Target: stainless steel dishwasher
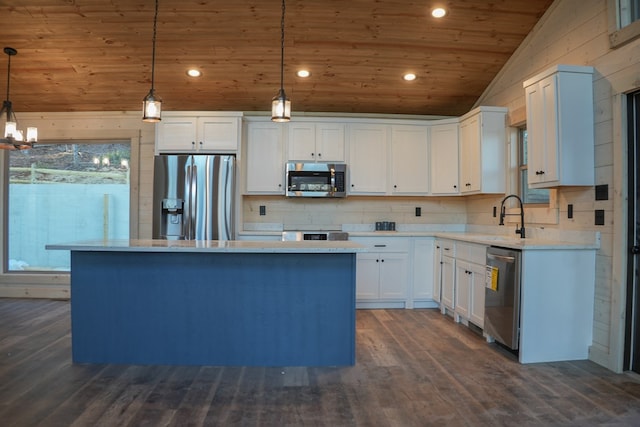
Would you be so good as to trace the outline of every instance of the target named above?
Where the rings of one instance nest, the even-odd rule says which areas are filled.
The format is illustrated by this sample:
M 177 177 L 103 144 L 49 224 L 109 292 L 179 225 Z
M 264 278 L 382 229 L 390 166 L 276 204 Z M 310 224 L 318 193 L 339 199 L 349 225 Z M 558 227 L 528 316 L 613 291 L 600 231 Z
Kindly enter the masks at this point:
M 492 246 L 487 248 L 486 262 L 487 270 L 485 293 L 484 332 L 490 340 L 494 340 L 513 350 L 517 350 L 519 346 L 520 312 L 520 303 L 521 251 L 513 249 Z

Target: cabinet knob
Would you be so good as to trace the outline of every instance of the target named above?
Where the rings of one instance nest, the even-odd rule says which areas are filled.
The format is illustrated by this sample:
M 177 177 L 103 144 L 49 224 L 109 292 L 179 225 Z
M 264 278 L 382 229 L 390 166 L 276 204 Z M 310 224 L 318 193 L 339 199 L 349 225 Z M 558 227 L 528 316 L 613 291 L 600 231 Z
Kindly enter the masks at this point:
M 315 155 L 315 153 L 310 153 L 311 157 L 314 157 Z
M 384 262 L 384 259 L 382 259 L 381 262 Z
M 201 141 L 199 141 L 199 145 L 202 146 L 203 144 L 203 142 Z
M 453 185 L 453 188 L 456 189 L 457 189 L 457 185 Z
M 321 153 L 318 153 L 318 157 L 321 157 L 322 156 Z
M 397 188 L 397 185 L 394 185 L 394 188 Z
M 195 148 L 195 143 L 196 145 L 195 141 L 192 141 L 192 146 L 194 146 Z
M 353 184 L 351 184 L 351 187 L 353 188 L 356 186 Z

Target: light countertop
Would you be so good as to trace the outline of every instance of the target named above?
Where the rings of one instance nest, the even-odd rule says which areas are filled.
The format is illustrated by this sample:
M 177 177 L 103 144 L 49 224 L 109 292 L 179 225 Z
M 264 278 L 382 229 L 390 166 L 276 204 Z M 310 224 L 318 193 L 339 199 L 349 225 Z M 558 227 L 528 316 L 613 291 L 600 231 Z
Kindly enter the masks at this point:
M 499 246 L 513 249 L 528 250 L 582 250 L 599 249 L 600 245 L 599 239 L 592 241 L 576 242 L 578 241 L 569 241 L 547 238 L 527 238 L 511 237 L 503 235 L 495 235 L 465 232 L 461 233 L 435 233 L 435 237 L 446 239 L 492 246 Z
M 174 252 L 249 253 L 353 253 L 367 251 L 364 247 L 352 241 L 301 241 L 297 242 L 269 241 L 220 241 L 214 240 L 206 241 L 139 239 L 141 240 L 97 240 L 46 245 L 46 249 L 53 250 L 92 251 L 148 252 Z
M 342 231 L 349 232 L 349 238 L 366 237 L 386 238 L 393 237 L 432 237 L 493 246 L 498 246 L 522 250 L 592 250 L 600 248 L 600 238 L 599 233 L 567 232 L 556 232 L 527 229 L 529 236 L 523 239 L 514 234 L 498 234 L 494 232 L 470 231 L 455 229 L 449 230 L 436 227 L 432 229 L 427 227 L 411 229 L 401 229 L 397 231 L 376 231 L 364 228 L 353 227 L 347 228 L 343 227 Z M 258 231 L 253 230 L 240 232 L 240 235 L 269 236 L 280 236 L 281 231 Z M 505 229 L 498 228 L 499 232 Z M 496 231 L 495 227 L 490 231 Z

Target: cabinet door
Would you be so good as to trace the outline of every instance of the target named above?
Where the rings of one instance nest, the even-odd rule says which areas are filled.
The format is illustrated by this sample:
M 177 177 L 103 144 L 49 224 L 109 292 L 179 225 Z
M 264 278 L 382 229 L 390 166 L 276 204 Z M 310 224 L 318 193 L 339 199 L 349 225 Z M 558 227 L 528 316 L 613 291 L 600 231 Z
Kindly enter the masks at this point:
M 284 167 L 283 158 L 282 125 L 278 123 L 248 123 L 248 129 L 246 161 L 247 166 L 246 177 L 246 186 L 247 193 L 275 194 L 284 194 Z
M 442 273 L 442 250 L 441 245 L 439 241 L 435 241 L 434 246 L 433 273 L 433 300 L 439 303 L 441 300 Z
M 484 328 L 484 316 L 485 294 L 485 267 L 478 264 L 471 263 L 468 268 L 471 272 L 471 300 L 469 316 L 469 320 L 479 327 Z
M 196 121 L 196 117 L 166 117 L 156 125 L 156 150 L 159 152 L 188 152 L 196 149 L 197 130 Z
M 198 140 L 197 142 L 199 151 L 212 152 L 218 152 L 222 151 L 229 152 L 236 152 L 238 147 L 240 119 L 237 117 L 199 117 L 197 120 L 197 134 Z
M 288 123 L 288 160 L 293 161 L 316 161 L 315 126 L 313 123 L 296 123 Z
M 405 253 L 379 253 L 380 275 L 380 299 L 405 299 L 407 295 L 407 281 L 408 255 Z
M 375 194 L 382 195 L 386 194 L 387 170 L 388 126 L 371 124 L 363 125 L 355 124 L 350 126 L 349 135 L 349 143 L 350 153 L 349 160 L 350 194 Z
M 461 193 L 479 192 L 481 188 L 481 173 L 480 132 L 480 120 L 479 115 L 475 115 L 463 121 L 460 125 L 460 189 Z
M 456 300 L 455 311 L 455 315 L 469 320 L 471 283 L 472 278 L 469 263 L 460 260 L 456 260 L 455 294 L 455 302 Z
M 455 267 L 456 263 L 454 258 L 444 255 L 442 256 L 442 289 L 441 291 L 442 305 L 447 308 L 451 309 L 455 309 Z
M 391 190 L 392 194 L 426 195 L 428 191 L 429 172 L 428 151 L 428 127 L 424 126 L 401 126 L 392 126 L 391 137 Z
M 316 123 L 315 135 L 316 149 L 316 161 L 331 162 L 345 162 L 345 124 Z
M 431 131 L 430 143 L 431 149 L 430 159 L 431 187 L 431 194 L 436 195 L 455 194 L 459 194 L 459 149 L 458 132 L 459 126 L 456 122 L 452 124 L 440 125 L 432 126 Z
M 527 105 L 528 159 L 528 184 L 535 184 L 558 181 L 558 162 L 557 119 L 556 98 L 557 94 L 555 76 L 550 76 L 531 86 L 526 88 Z
M 434 238 L 415 238 L 413 248 L 413 298 L 416 299 L 426 300 L 435 299 L 434 295 L 435 293 L 434 289 L 436 286 L 434 282 L 434 253 Z M 435 301 L 439 301 L 439 281 L 438 284 L 438 299 Z M 440 266 L 438 265 L 438 271 Z
M 356 300 L 377 300 L 379 297 L 379 281 L 380 275 L 379 271 L 380 261 L 380 254 L 376 253 L 357 253 L 356 278 Z

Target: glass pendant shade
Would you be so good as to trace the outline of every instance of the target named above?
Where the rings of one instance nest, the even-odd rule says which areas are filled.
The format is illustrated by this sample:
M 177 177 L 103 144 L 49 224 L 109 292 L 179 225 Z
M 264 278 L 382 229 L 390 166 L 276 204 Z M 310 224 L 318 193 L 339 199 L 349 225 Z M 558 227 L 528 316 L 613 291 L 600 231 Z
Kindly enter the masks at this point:
M 27 127 L 27 136 L 26 141 L 29 142 L 37 142 L 38 132 L 36 127 Z
M 156 45 L 157 22 L 159 1 L 155 0 L 155 10 L 153 24 L 152 52 L 151 73 L 151 88 L 149 92 L 143 100 L 143 122 L 157 122 L 161 121 L 161 109 L 162 99 L 156 96 L 154 87 L 155 77 L 155 67 Z
M 15 138 L 17 135 L 17 123 L 12 121 L 8 121 L 5 123 L 5 127 L 4 138 L 8 138 L 11 137 Z
M 286 122 L 290 121 L 291 115 L 291 103 L 285 94 L 284 89 L 280 89 L 277 96 L 273 98 L 272 103 L 272 116 L 271 120 L 277 122 Z
M 157 122 L 161 121 L 161 108 L 162 100 L 155 96 L 155 92 L 152 88 L 148 95 L 144 98 L 143 103 L 143 121 L 148 122 Z

